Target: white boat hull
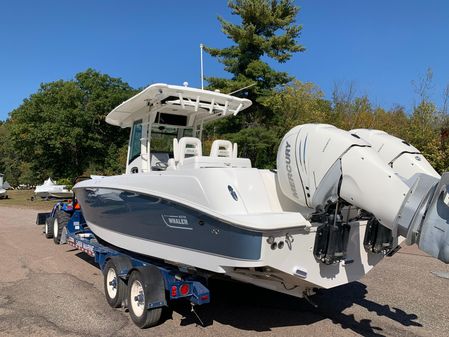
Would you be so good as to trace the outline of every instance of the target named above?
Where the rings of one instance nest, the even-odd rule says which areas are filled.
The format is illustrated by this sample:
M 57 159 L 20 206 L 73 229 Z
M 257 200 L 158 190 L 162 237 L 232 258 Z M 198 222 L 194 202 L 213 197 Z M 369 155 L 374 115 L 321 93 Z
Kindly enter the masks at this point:
M 39 192 L 35 192 L 36 197 L 39 197 L 43 199 L 52 199 L 50 198 L 59 199 L 70 198 L 73 196 L 73 192 L 69 191 L 43 191 Z
M 382 259 L 383 255 L 369 253 L 364 249 L 363 242 L 366 222 L 352 222 L 346 260 L 337 264 L 327 265 L 318 262 L 312 253 L 317 229 L 301 216 L 291 223 L 283 222 L 290 219 L 289 203 L 284 201 L 283 210 L 277 197 L 275 175 L 269 171 L 253 169 L 233 169 L 213 170 L 194 176 L 199 171 L 153 173 L 102 178 L 79 183 L 74 189 L 88 224 L 98 237 L 114 246 L 137 253 L 161 259 L 173 264 L 188 266 L 227 275 L 235 279 L 296 296 L 302 296 L 305 289 L 321 287 L 328 288 L 358 280 Z M 228 196 L 228 185 L 240 186 L 238 200 L 244 203 L 245 208 L 239 208 L 238 202 Z M 259 207 L 265 208 L 265 213 L 248 214 L 251 210 L 260 212 Z M 270 239 L 284 243 L 273 248 Z M 185 196 L 181 193 L 168 195 L 172 191 L 185 191 Z M 272 195 L 279 205 L 274 204 L 267 195 Z M 234 230 L 240 231 L 237 236 L 228 234 Z M 199 219 L 204 219 L 205 224 L 199 225 Z M 256 199 L 253 203 L 247 202 L 248 198 Z M 139 196 L 145 196 L 142 202 L 138 201 Z M 246 192 L 242 186 L 250 185 Z M 258 190 L 255 186 L 262 186 L 263 191 Z M 178 219 L 171 224 L 169 219 Z M 255 233 L 253 238 L 246 233 Z
M 73 192 L 67 189 L 65 185 L 58 185 L 53 182 L 51 178 L 48 178 L 42 185 L 36 186 L 36 189 L 34 191 L 35 196 L 45 199 L 59 199 L 70 198 L 73 196 Z

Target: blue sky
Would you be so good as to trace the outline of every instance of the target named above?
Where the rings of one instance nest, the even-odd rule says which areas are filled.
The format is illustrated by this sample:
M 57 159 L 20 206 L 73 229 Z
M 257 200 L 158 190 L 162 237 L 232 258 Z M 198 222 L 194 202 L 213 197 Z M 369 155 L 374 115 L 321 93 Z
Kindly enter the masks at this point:
M 0 0 L 0 120 L 6 119 L 9 112 L 20 105 L 22 101 L 39 88 L 40 83 L 63 79 L 71 79 L 77 73 L 91 67 L 115 77 L 120 77 L 134 87 L 140 87 L 155 82 L 181 84 L 185 81 L 196 87 L 200 86 L 199 67 L 199 43 L 222 48 L 230 43 L 220 31 L 217 15 L 234 20 L 224 0 L 155 1 L 133 0 L 124 1 L 108 0 L 42 0 L 38 1 Z M 329 98 L 335 83 L 346 84 L 353 81 L 359 95 L 368 95 L 374 104 L 389 108 L 399 103 L 410 110 L 416 100 L 411 82 L 423 75 L 428 67 L 433 68 L 434 80 L 431 96 L 439 105 L 442 101 L 442 93 L 449 80 L 449 1 L 399 0 L 360 1 L 298 0 L 297 4 L 302 8 L 297 19 L 304 27 L 299 41 L 307 48 L 306 52 L 298 54 L 287 63 L 276 67 L 288 72 L 300 80 L 315 82 Z M 205 75 L 224 76 L 222 67 L 217 61 L 205 56 Z

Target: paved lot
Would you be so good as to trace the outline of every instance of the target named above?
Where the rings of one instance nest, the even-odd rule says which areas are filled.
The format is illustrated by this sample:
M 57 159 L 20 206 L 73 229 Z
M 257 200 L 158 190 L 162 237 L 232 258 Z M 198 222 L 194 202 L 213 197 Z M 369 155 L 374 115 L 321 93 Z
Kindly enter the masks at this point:
M 254 335 L 269 336 L 449 336 L 449 278 L 449 267 L 422 254 L 415 247 L 406 247 L 391 258 L 387 258 L 361 281 L 322 292 L 313 299 L 320 306 L 316 309 L 305 301 L 239 283 L 216 281 L 211 283 L 212 303 L 197 310 L 205 323 L 205 327 L 199 326 L 197 320 L 186 303 L 177 303 L 171 312 L 165 314 L 165 322 L 147 331 L 136 328 L 125 311 L 110 308 L 104 299 L 101 272 L 86 255 L 73 250 L 67 245 L 56 246 L 42 235 L 42 228 L 34 225 L 36 210 L 0 207 L 0 336 L 196 336 L 250 336 Z

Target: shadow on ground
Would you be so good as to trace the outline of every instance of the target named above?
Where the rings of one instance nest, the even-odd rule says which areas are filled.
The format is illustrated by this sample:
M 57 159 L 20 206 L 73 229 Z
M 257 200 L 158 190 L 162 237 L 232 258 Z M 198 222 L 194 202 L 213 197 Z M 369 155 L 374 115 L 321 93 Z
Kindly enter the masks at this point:
M 391 308 L 387 305 L 382 305 L 366 299 L 367 290 L 365 285 L 359 282 L 355 282 L 328 290 L 319 291 L 312 299 L 319 307 L 314 307 L 305 300 L 292 297 L 249 285 L 230 281 L 218 280 L 212 280 L 209 285 L 212 301 L 210 305 L 196 308 L 197 313 L 206 326 L 211 324 L 215 321 L 241 329 L 255 331 L 269 331 L 277 327 L 308 325 L 324 319 L 329 319 L 335 324 L 339 324 L 342 328 L 351 330 L 364 336 L 383 336 L 381 327 L 373 326 L 372 321 L 368 319 L 357 321 L 353 315 L 342 312 L 355 304 L 359 305 L 380 316 L 384 316 L 404 326 L 422 326 L 417 320 L 417 315 L 407 313 L 397 308 Z M 188 303 L 176 302 L 172 304 L 172 309 L 184 317 L 181 323 L 182 325 L 199 324 L 198 318 L 191 312 L 191 308 Z
M 171 319 L 173 310 L 182 316 L 181 325 L 196 325 L 211 326 L 214 321 L 240 329 L 259 332 L 270 331 L 274 328 L 279 327 L 307 325 L 328 319 L 345 329 L 349 329 L 364 336 L 384 336 L 382 327 L 372 325 L 372 320 L 366 319 L 356 320 L 353 314 L 344 314 L 344 310 L 356 304 L 379 316 L 383 316 L 406 327 L 422 325 L 415 320 L 419 319 L 416 314 L 406 312 L 401 309 L 379 304 L 366 298 L 367 292 L 366 285 L 359 282 L 354 282 L 327 290 L 320 290 L 311 298 L 317 306 L 316 308 L 305 300 L 282 294 L 250 285 L 230 280 L 216 279 L 211 279 L 208 286 L 211 292 L 211 303 L 204 306 L 195 307 L 195 315 L 189 302 L 183 301 L 173 301 L 169 309 L 165 310 L 164 321 Z M 75 255 L 98 268 L 98 266 L 91 257 L 83 253 L 79 253 Z

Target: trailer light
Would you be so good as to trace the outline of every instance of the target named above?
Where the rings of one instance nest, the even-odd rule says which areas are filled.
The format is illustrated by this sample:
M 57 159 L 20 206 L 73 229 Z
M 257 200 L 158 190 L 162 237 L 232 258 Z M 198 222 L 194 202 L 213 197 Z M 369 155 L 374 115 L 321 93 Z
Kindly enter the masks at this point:
M 171 289 L 171 297 L 173 297 L 173 298 L 177 296 L 177 288 L 176 286 L 172 286 Z
M 185 296 L 189 293 L 190 289 L 189 284 L 182 284 L 179 289 L 181 295 L 184 296 Z

